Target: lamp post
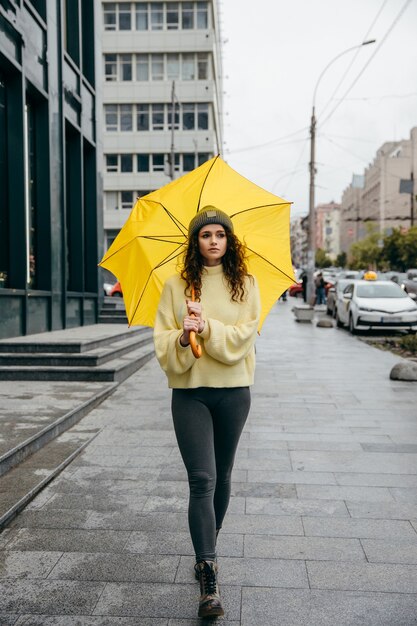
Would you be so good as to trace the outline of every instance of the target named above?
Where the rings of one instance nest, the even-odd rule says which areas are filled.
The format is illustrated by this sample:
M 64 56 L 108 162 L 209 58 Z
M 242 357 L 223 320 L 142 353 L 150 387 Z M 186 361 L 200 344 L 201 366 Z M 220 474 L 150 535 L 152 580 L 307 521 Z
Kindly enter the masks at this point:
M 316 172 L 315 161 L 315 142 L 317 122 L 315 114 L 315 103 L 317 90 L 322 77 L 329 68 L 334 63 L 342 56 L 350 52 L 363 46 L 375 43 L 376 39 L 365 41 L 358 45 L 348 48 L 340 53 L 327 64 L 321 73 L 318 79 L 313 93 L 312 110 L 310 125 L 310 157 L 309 170 L 310 174 L 309 195 L 308 243 L 307 266 L 307 288 L 306 297 L 307 303 L 312 302 L 312 298 L 314 291 L 315 246 L 316 231 L 315 224 L 315 176 Z

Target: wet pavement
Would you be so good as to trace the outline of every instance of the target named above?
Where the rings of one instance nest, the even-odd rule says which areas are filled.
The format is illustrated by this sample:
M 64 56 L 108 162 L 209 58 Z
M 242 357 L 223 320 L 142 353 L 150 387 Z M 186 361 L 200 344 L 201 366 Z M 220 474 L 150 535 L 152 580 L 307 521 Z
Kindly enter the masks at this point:
M 257 343 L 257 372 L 251 412 L 237 454 L 231 503 L 218 543 L 220 584 L 225 607 L 224 626 L 410 626 L 417 623 L 417 384 L 389 380 L 389 372 L 401 358 L 370 346 L 345 331 L 296 322 L 291 311 L 294 301 L 279 302 L 266 322 Z M 170 416 L 170 393 L 155 358 L 127 380 L 97 408 L 78 423 L 79 431 L 101 429 L 98 435 L 72 463 L 37 496 L 0 536 L 0 626 L 190 626 L 204 623 L 196 618 L 199 589 L 193 575 L 192 547 L 187 528 L 188 482 L 176 444 Z M 22 383 L 10 383 L 22 397 Z M 82 393 L 83 383 L 77 383 L 77 393 Z

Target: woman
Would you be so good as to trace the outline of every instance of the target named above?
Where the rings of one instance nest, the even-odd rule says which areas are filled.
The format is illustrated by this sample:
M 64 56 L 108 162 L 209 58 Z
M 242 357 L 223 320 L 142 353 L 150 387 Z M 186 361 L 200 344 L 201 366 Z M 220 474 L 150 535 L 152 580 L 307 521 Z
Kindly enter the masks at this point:
M 188 475 L 190 494 L 188 520 L 196 558 L 195 572 L 200 584 L 199 617 L 215 617 L 224 614 L 217 583 L 216 540 L 229 504 L 231 485 L 231 474 L 238 442 L 250 408 L 250 395 L 249 386 L 253 384 L 255 361 L 254 345 L 260 313 L 260 298 L 255 278 L 247 273 L 244 255 L 244 247 L 235 236 L 231 219 L 223 212 L 209 205 L 197 213 L 189 225 L 188 244 L 181 273 L 170 278 L 164 286 L 157 313 L 154 334 L 156 355 L 172 389 L 172 415 L 178 444 Z M 202 347 L 202 357 L 196 360 L 189 346 L 191 332 L 196 332 Z M 191 300 L 193 288 L 196 302 Z

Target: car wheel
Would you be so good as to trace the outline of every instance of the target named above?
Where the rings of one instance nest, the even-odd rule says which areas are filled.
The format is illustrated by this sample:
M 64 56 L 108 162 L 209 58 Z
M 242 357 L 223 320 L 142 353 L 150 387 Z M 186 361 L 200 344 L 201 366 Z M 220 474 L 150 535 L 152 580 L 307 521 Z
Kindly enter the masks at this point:
M 327 306 L 326 313 L 327 315 L 332 316 L 333 314 L 332 310 L 328 307 Z
M 335 315 L 336 322 L 336 326 L 339 328 L 343 328 L 344 325 L 340 319 L 337 312 L 336 313 L 336 317 Z
M 349 330 L 352 335 L 358 334 L 357 333 L 357 331 L 354 325 L 353 318 L 353 317 L 351 314 L 349 317 Z
M 122 294 L 120 292 L 116 292 L 112 294 L 114 298 L 115 297 L 122 297 Z

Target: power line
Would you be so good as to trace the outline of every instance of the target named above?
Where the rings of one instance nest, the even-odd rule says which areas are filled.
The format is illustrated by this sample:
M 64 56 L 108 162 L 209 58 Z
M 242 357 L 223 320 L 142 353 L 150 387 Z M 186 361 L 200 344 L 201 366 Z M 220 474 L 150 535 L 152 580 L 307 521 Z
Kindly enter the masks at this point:
M 325 111 L 331 103 L 336 93 L 337 93 L 345 78 L 349 72 L 356 59 L 362 50 L 362 47 L 358 47 L 351 61 L 338 83 L 335 89 L 330 97 L 328 101 L 320 113 L 319 117 L 323 115 Z M 377 21 L 388 0 L 384 0 L 382 5 L 376 15 L 367 31 L 362 40 L 362 41 L 366 41 L 368 38 L 372 29 Z
M 289 134 L 261 144 L 255 144 L 232 150 L 229 151 L 229 154 L 234 153 L 246 151 L 254 150 L 268 146 L 274 146 L 279 144 L 283 141 L 282 146 L 291 143 L 296 143 L 305 140 L 303 139 L 295 140 L 291 142 L 285 142 L 285 140 L 308 130 L 308 127 L 304 127 L 294 132 Z
M 380 43 L 374 52 L 370 57 L 354 80 L 348 88 L 342 97 L 333 108 L 321 124 L 322 127 L 330 118 L 344 100 L 347 95 L 351 90 L 357 82 L 380 49 L 395 26 L 408 6 L 411 2 L 411 0 L 406 0 L 406 1 L 394 20 L 383 37 Z

